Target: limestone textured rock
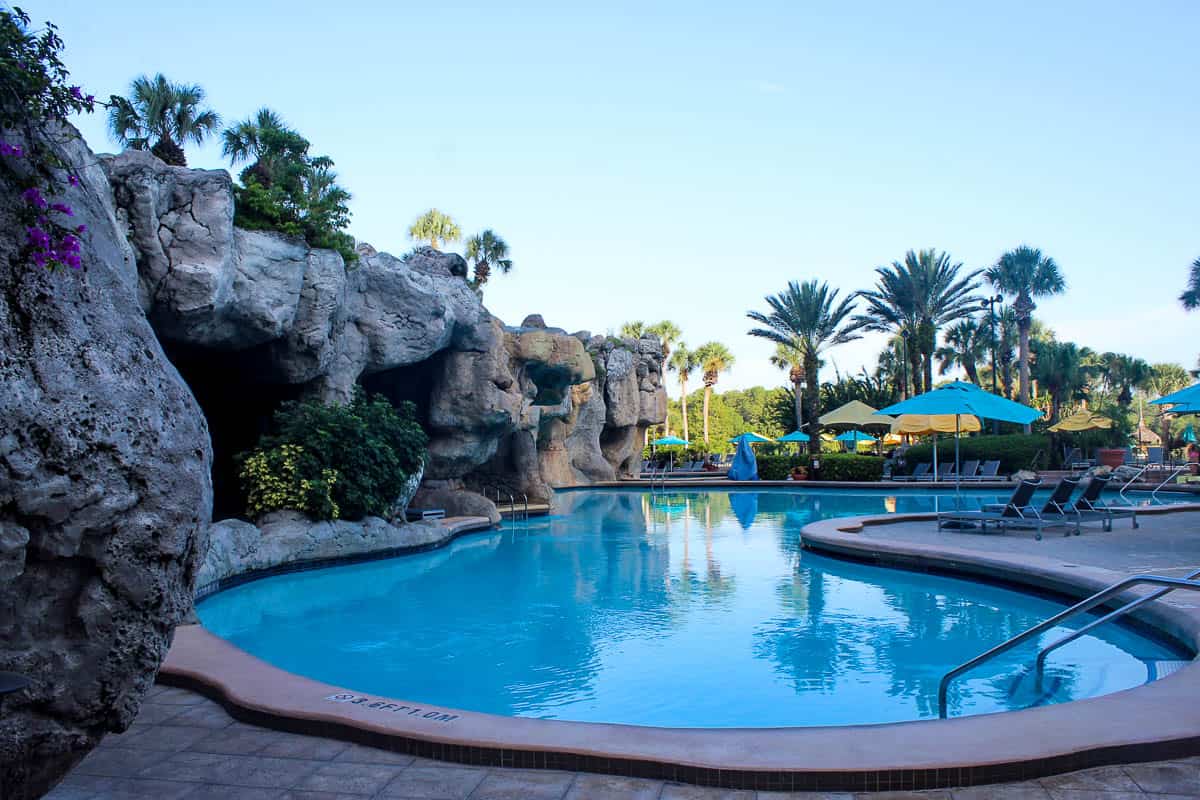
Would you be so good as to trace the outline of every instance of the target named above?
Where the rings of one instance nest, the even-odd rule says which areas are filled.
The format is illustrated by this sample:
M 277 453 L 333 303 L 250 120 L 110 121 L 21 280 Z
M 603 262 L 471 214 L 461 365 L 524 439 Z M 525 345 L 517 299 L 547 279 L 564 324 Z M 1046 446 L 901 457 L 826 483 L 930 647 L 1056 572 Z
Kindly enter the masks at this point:
M 374 553 L 433 544 L 448 537 L 445 528 L 437 522 L 394 524 L 377 517 L 368 517 L 360 521 L 314 521 L 295 511 L 281 511 L 263 516 L 258 526 L 239 520 L 224 520 L 213 524 L 209 530 L 209 548 L 197 578 L 197 590 L 202 591 L 225 578 L 281 565 Z
M 209 437 L 200 410 L 161 348 L 141 308 L 172 268 L 159 247 L 147 262 L 143 283 L 115 213 L 107 179 L 81 141 L 67 136 L 57 147 L 81 183 L 58 199 L 75 209 L 71 224 L 88 226 L 81 238 L 85 270 L 50 272 L 27 265 L 18 249 L 24 239 L 17 188 L 0 177 L 0 473 L 0 668 L 32 677 L 32 688 L 5 699 L 0 721 L 0 796 L 10 799 L 39 796 L 106 733 L 128 727 L 169 646 L 174 625 L 188 611 L 211 504 Z M 183 202 L 184 188 L 146 181 L 133 204 L 160 207 L 173 224 L 141 242 L 151 252 L 155 241 L 170 240 L 176 252 L 190 252 L 203 219 L 219 212 L 193 199 Z M 227 258 L 227 248 L 215 248 L 195 260 Z M 204 173 L 196 181 L 219 180 Z

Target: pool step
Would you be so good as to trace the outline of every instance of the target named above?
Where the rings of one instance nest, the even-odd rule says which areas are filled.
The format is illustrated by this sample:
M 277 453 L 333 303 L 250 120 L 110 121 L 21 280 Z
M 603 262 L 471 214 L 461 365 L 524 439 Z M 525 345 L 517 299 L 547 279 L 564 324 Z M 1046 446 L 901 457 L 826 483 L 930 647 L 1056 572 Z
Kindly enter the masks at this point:
M 525 515 L 526 507 L 522 502 L 512 505 L 505 503 L 496 506 L 502 518 L 509 518 L 515 516 L 520 517 Z M 549 504 L 539 503 L 530 503 L 528 506 L 528 512 L 529 516 L 545 516 L 550 513 L 551 507 Z

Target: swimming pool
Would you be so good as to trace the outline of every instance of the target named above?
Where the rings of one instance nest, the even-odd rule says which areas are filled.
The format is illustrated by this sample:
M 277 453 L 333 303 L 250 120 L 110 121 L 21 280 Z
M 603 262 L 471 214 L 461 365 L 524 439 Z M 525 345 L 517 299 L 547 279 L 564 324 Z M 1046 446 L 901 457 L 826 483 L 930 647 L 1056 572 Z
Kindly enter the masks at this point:
M 283 669 L 357 691 L 501 715 L 683 727 L 763 727 L 892 722 L 937 716 L 936 685 L 946 670 L 1063 608 L 1046 598 L 964 580 L 853 563 L 800 552 L 799 529 L 813 519 L 885 511 L 931 510 L 954 498 L 920 491 L 811 491 L 787 490 L 573 491 L 559 495 L 560 514 L 457 540 L 439 550 L 393 559 L 270 577 L 221 592 L 198 605 L 203 625 L 241 648 Z M 1015 651 L 955 683 L 950 698 L 951 715 L 1002 711 L 1089 697 L 1139 685 L 1167 666 L 1190 655 L 1111 625 L 1054 653 L 1040 686 L 1028 672 L 1033 648 Z M 1002 499 L 995 492 L 964 491 L 970 503 Z

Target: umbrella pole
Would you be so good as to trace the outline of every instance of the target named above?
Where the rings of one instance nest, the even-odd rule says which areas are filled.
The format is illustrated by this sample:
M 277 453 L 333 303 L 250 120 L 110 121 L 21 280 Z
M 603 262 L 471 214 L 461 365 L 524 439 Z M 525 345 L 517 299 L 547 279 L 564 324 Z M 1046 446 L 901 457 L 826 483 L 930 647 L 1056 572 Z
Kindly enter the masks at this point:
M 955 505 L 956 511 L 961 510 L 960 490 L 961 486 L 961 473 L 959 461 L 959 442 L 960 434 L 959 415 L 955 414 L 955 473 L 956 501 Z
M 935 483 L 938 481 L 938 435 L 936 431 L 933 432 L 933 479 Z

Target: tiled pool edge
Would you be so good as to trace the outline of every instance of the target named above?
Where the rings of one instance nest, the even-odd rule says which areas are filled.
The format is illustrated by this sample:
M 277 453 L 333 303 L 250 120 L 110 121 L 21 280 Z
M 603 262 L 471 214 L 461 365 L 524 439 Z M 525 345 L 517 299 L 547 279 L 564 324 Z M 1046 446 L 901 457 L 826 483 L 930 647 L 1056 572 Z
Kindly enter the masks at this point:
M 728 788 L 853 791 L 926 789 L 1021 780 L 1096 766 L 1188 756 L 1200 752 L 1200 719 L 1178 719 L 1200 693 L 1200 666 L 1193 665 L 1151 685 L 1067 705 L 950 720 L 832 728 L 689 730 L 508 718 L 372 698 L 372 702 L 352 707 L 324 699 L 346 691 L 287 673 L 258 660 L 196 626 L 181 628 L 161 673 L 162 682 L 199 691 L 220 702 L 239 720 L 269 727 L 348 740 L 425 757 L 468 764 L 584 771 L 679 781 Z M 1094 581 L 1110 582 L 1105 570 L 1033 568 L 992 554 L 986 558 L 952 548 L 941 551 L 915 545 L 907 552 L 895 542 L 866 541 L 854 532 L 866 525 L 921 519 L 922 515 L 829 519 L 804 528 L 805 545 L 852 557 L 911 568 L 914 558 L 926 568 L 941 560 L 948 571 L 993 573 L 1006 560 L 1014 583 L 1067 594 L 1088 593 Z M 1157 609 L 1172 636 L 1195 646 L 1200 637 L 1200 611 Z M 1139 719 L 1167 719 L 1156 738 L 1143 730 L 1124 731 Z M 424 720 L 424 714 L 453 717 L 453 723 Z

